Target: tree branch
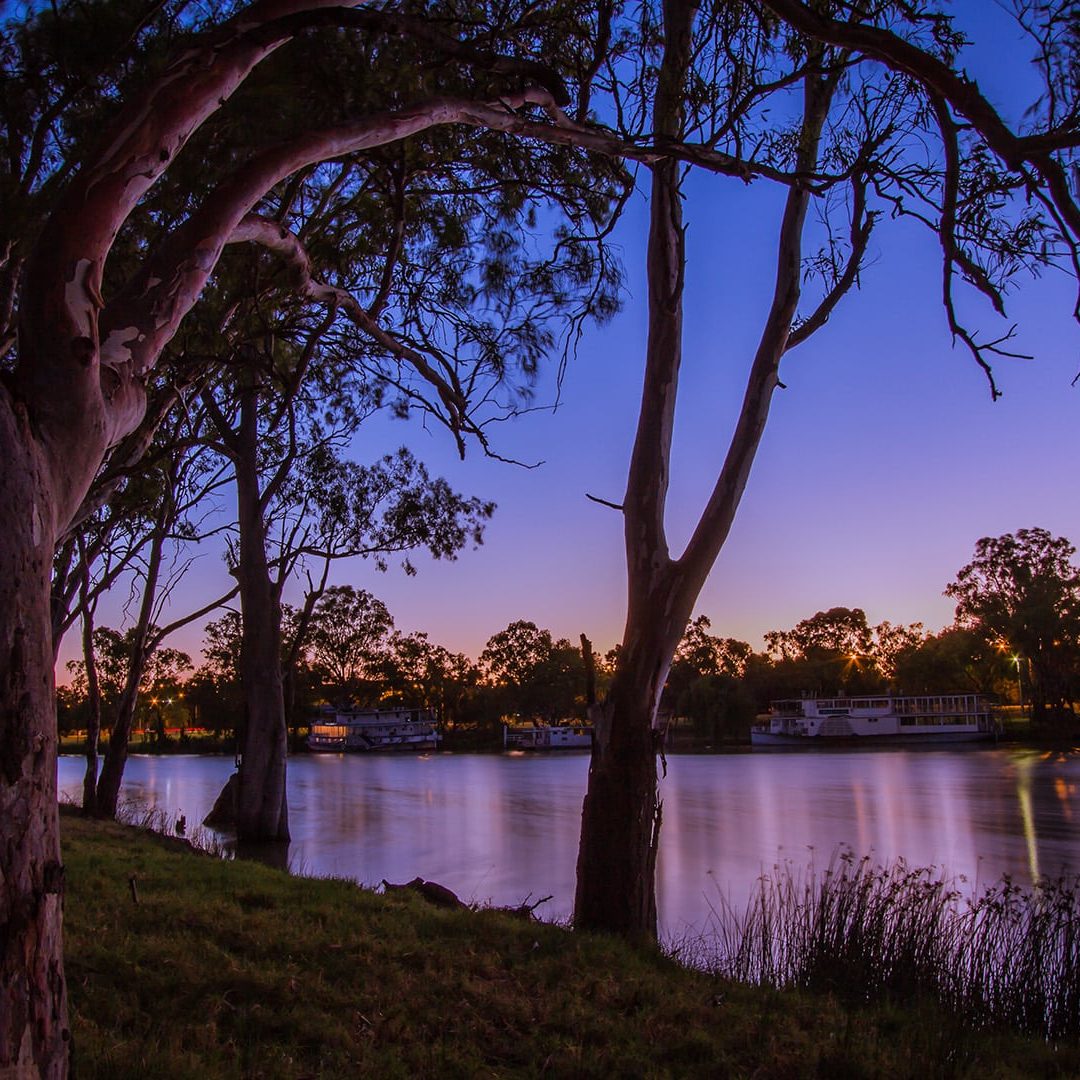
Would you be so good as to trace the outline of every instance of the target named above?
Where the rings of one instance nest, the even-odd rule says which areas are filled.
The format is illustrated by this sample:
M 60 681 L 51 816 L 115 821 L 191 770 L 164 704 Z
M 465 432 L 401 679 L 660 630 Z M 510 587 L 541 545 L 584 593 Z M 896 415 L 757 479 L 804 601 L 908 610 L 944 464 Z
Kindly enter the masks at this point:
M 785 352 L 791 350 L 804 342 L 814 333 L 825 325 L 838 303 L 850 290 L 857 280 L 875 220 L 875 214 L 866 212 L 866 193 L 865 178 L 860 177 L 852 182 L 853 193 L 849 255 L 843 270 L 832 287 L 807 319 L 791 330 L 785 345 Z
M 800 0 L 761 0 L 764 5 L 793 27 L 819 41 L 848 48 L 878 60 L 894 71 L 910 76 L 968 121 L 1000 159 L 1012 170 L 1020 171 L 1025 164 L 1032 166 L 1045 182 L 1061 217 L 1067 224 L 1073 243 L 1080 243 L 1080 208 L 1069 189 L 1068 179 L 1060 162 L 1052 158 L 1054 152 L 1080 147 L 1080 121 L 1073 115 L 1063 124 L 1046 131 L 1023 136 L 1014 133 L 982 93 L 977 83 L 939 59 L 889 30 L 855 21 L 842 22 L 818 13 Z
M 788 343 L 801 292 L 802 233 L 811 193 L 806 188 L 794 187 L 788 190 L 779 236 L 774 295 L 753 362 L 737 423 L 719 477 L 679 564 L 684 571 L 685 588 L 696 596 L 726 539 L 747 482 L 767 420 L 773 391 L 779 384 L 778 369 Z M 798 149 L 798 168 L 811 171 L 817 159 L 823 129 L 838 77 L 821 78 L 809 70 L 804 81 L 804 109 Z

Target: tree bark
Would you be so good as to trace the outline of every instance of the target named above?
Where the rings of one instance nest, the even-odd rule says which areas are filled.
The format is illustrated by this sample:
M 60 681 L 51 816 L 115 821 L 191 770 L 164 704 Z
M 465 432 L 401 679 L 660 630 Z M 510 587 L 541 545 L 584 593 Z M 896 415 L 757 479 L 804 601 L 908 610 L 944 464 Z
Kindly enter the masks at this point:
M 751 368 L 743 403 L 724 465 L 686 550 L 679 559 L 670 558 L 664 522 L 677 384 L 681 364 L 684 237 L 678 163 L 669 158 L 654 165 L 648 252 L 649 326 L 641 407 L 623 506 L 628 579 L 627 622 L 611 691 L 597 718 L 578 858 L 575 926 L 608 931 L 633 940 L 655 939 L 657 930 L 654 874 L 662 811 L 656 788 L 657 712 L 670 665 L 700 591 L 727 536 L 762 435 L 800 296 L 801 239 L 810 193 L 802 184 L 789 188 L 780 230 L 774 297 Z M 682 120 L 682 89 L 690 61 L 694 7 L 683 0 L 668 0 L 664 7 L 665 44 L 653 117 L 658 142 L 679 137 Z M 797 159 L 799 172 L 811 173 L 816 162 L 822 128 L 837 79 L 809 72 L 804 80 L 804 112 Z
M 682 345 L 682 291 L 685 262 L 679 163 L 670 157 L 653 166 L 647 263 L 649 321 L 642 403 L 623 506 L 628 579 L 628 614 L 614 680 L 605 704 L 597 711 L 587 793 L 583 806 L 574 919 L 578 928 L 607 930 L 634 941 L 656 938 L 655 864 L 662 812 L 657 792 L 656 755 L 659 744 L 656 715 L 671 658 L 691 613 L 686 604 L 673 606 L 678 579 L 672 575 L 664 524 L 671 440 Z M 670 0 L 664 5 L 665 45 L 654 110 L 654 129 L 658 140 L 680 136 L 683 113 L 683 86 L 690 61 L 694 3 Z
M 299 159 L 267 153 L 193 215 L 179 248 L 165 244 L 165 255 L 177 260 L 161 278 L 135 274 L 142 291 L 122 290 L 106 304 L 101 288 L 105 264 L 117 234 L 140 201 L 206 120 L 229 98 L 258 64 L 300 29 L 288 16 L 338 4 L 336 0 L 254 0 L 233 19 L 189 44 L 161 74 L 132 98 L 61 191 L 20 278 L 19 345 L 16 369 L 0 373 L 0 687 L 0 1075 L 63 1077 L 67 1071 L 67 1006 L 61 950 L 62 889 L 55 774 L 57 741 L 49 586 L 54 546 L 78 512 L 108 449 L 136 429 L 146 413 L 146 376 L 198 297 L 233 229 L 279 178 L 272 168 L 295 168 Z M 285 737 L 281 699 L 279 598 L 256 573 L 265 569 L 265 548 L 249 541 L 242 544 L 241 581 L 246 584 L 244 681 L 251 707 L 243 748 L 245 781 L 240 790 L 240 831 L 255 839 L 288 837 L 285 803 Z M 498 95 L 498 106 L 471 114 L 468 102 L 435 101 L 341 129 L 341 141 L 313 138 L 308 149 L 319 160 L 398 139 L 437 124 L 449 123 L 514 125 L 513 105 L 555 100 L 530 86 Z M 258 191 L 250 185 L 261 176 L 271 181 Z
M 688 617 L 675 610 L 665 617 L 662 604 L 652 607 L 656 618 L 639 617 L 629 621 L 610 691 L 603 704 L 593 708 L 594 742 L 584 805 L 578 860 L 574 921 L 579 929 L 603 930 L 634 941 L 653 941 L 658 933 L 654 874 L 663 809 L 657 793 L 656 755 L 660 747 L 660 733 L 656 725 L 657 708 L 672 656 Z M 666 582 L 655 590 L 657 601 L 670 595 Z
M 56 529 L 51 475 L 25 409 L 0 385 L 0 520 L 5 522 L 0 549 L 0 1075 L 18 1077 L 61 1077 L 66 1074 L 70 1041 L 62 953 L 63 868 L 60 861 L 56 791 L 57 737 L 50 609 L 51 566 Z
M 237 797 L 237 836 L 240 841 L 289 841 L 286 783 L 287 737 L 281 667 L 281 606 L 267 560 L 264 510 L 258 475 L 258 391 L 249 388 L 244 394 L 234 456 L 240 539 L 240 557 L 237 569 L 242 611 L 240 670 L 246 713 L 241 739 Z

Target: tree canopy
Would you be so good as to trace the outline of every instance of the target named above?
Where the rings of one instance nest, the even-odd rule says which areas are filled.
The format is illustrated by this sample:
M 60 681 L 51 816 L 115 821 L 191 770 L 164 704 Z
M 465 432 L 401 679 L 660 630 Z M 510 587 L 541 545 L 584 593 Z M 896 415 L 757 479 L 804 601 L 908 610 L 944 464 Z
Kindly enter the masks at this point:
M 977 632 L 984 641 L 1011 657 L 1019 671 L 1029 670 L 1034 711 L 1039 717 L 1046 709 L 1059 710 L 1074 699 L 1077 662 L 1080 658 L 1080 570 L 1072 563 L 1077 548 L 1065 537 L 1055 537 L 1042 528 L 1030 528 L 997 537 L 982 537 L 976 544 L 973 560 L 962 568 L 944 592 L 957 601 L 956 624 Z

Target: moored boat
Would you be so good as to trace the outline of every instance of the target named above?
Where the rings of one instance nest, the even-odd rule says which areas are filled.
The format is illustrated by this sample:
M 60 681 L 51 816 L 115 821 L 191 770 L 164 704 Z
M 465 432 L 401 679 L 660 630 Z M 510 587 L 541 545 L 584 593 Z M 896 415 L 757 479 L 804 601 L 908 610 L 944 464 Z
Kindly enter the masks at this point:
M 419 751 L 436 749 L 440 738 L 434 714 L 427 709 L 338 709 L 327 707 L 312 722 L 307 744 L 310 750 L 328 752 Z
M 512 750 L 536 750 L 589 749 L 592 744 L 592 727 L 582 724 L 555 724 L 551 725 L 540 722 L 524 723 L 503 723 L 504 748 Z
M 981 694 L 962 694 L 936 695 L 882 695 L 821 697 L 781 700 L 772 702 L 768 716 L 751 730 L 752 746 L 803 746 L 884 744 L 899 745 L 976 742 L 993 740 L 998 732 L 988 699 Z

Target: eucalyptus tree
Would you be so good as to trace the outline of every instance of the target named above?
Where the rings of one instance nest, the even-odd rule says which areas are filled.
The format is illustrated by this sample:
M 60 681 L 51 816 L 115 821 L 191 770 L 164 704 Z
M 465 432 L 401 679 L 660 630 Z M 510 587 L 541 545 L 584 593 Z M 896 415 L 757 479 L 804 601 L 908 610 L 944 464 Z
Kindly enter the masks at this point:
M 479 543 L 480 524 L 493 508 L 455 494 L 406 453 L 365 468 L 333 457 L 370 412 L 387 402 L 401 417 L 417 412 L 450 430 L 462 454 L 471 438 L 491 453 L 485 427 L 514 413 L 559 332 L 573 331 L 583 318 L 611 314 L 616 276 L 601 241 L 575 235 L 603 214 L 610 200 L 612 168 L 585 177 L 558 148 L 546 157 L 492 144 L 490 137 L 422 133 L 387 150 L 306 169 L 268 193 L 232 234 L 249 249 L 220 262 L 210 298 L 217 303 L 205 332 L 184 331 L 184 355 L 216 354 L 236 414 L 230 419 L 209 388 L 202 397 L 216 425 L 218 449 L 234 463 L 238 500 L 238 538 L 234 560 L 244 617 L 242 664 L 246 709 L 238 782 L 237 828 L 244 839 L 287 839 L 285 739 L 277 627 L 281 590 L 301 558 L 322 565 L 309 579 L 297 642 L 326 581 L 331 559 L 425 547 L 436 557 L 449 557 L 470 538 Z M 298 98 L 275 114 L 278 123 L 310 123 L 317 104 L 332 120 L 338 98 L 306 100 L 314 91 L 301 81 Z M 353 58 L 320 45 L 316 68 L 320 84 Z M 239 105 L 253 110 L 273 83 L 273 65 Z M 537 216 L 552 202 L 568 223 L 541 227 Z M 424 71 L 404 64 L 396 81 L 423 85 Z M 374 88 L 380 96 L 402 91 L 387 78 Z
M 495 688 L 504 713 L 544 718 L 550 721 L 574 716 L 582 711 L 586 685 L 585 667 L 581 651 L 565 639 L 555 639 L 549 630 L 540 628 L 530 621 L 517 620 L 489 639 L 478 661 L 488 683 Z
M 900 693 L 952 693 L 958 690 L 988 694 L 999 694 L 1007 701 L 1017 690 L 1017 670 L 1008 651 L 998 648 L 996 643 L 988 642 L 980 630 L 954 625 L 924 636 L 898 652 L 894 660 L 893 681 Z
M 342 459 L 333 444 L 342 432 L 326 432 L 314 414 L 326 411 L 322 397 L 306 398 L 300 378 L 279 397 L 266 395 L 269 378 L 256 382 L 248 365 L 231 406 L 217 402 L 209 392 L 204 397 L 215 428 L 214 446 L 231 463 L 237 499 L 237 535 L 229 553 L 230 570 L 236 577 L 242 613 L 242 630 L 239 660 L 245 707 L 238 756 L 235 824 L 240 840 L 288 840 L 286 773 L 287 741 L 285 674 L 308 639 L 308 626 L 325 591 L 332 562 L 345 558 L 372 557 L 385 568 L 387 556 L 426 548 L 433 556 L 451 558 L 467 542 L 479 543 L 491 505 L 456 494 L 443 479 L 431 478 L 424 466 L 405 450 L 365 466 Z M 308 588 L 289 647 L 282 649 L 282 592 L 300 569 L 307 569 Z
M 115 119 L 98 123 L 99 137 L 58 170 L 56 189 L 20 257 L 17 346 L 8 354 L 0 396 L 0 511 L 12 524 L 0 542 L 0 654 L 7 658 L 0 713 L 4 720 L 0 774 L 0 864 L 6 948 L 0 965 L 0 1066 L 52 1075 L 66 1071 L 67 1019 L 61 951 L 61 886 L 54 778 L 55 724 L 48 580 L 54 545 L 74 519 L 108 451 L 138 429 L 147 412 L 146 380 L 208 282 L 226 245 L 262 227 L 248 218 L 271 189 L 318 162 L 396 142 L 443 124 L 511 130 L 520 122 L 516 111 L 568 100 L 554 66 L 579 63 L 580 49 L 558 47 L 589 22 L 588 13 L 569 5 L 549 19 L 520 21 L 514 8 L 471 10 L 463 21 L 450 9 L 441 25 L 383 10 L 334 8 L 318 0 L 256 0 L 222 22 L 211 7 L 177 30 L 178 45 L 163 63 L 134 64 L 117 97 Z M 299 36 L 347 37 L 356 52 L 355 81 L 371 87 L 409 67 L 425 72 L 424 85 L 350 105 L 348 94 L 340 97 L 341 115 L 326 128 L 265 126 L 266 143 L 250 145 L 261 126 L 230 123 L 229 100 L 261 64 Z M 145 197 L 188 148 L 200 163 L 166 223 L 141 219 Z M 403 355 L 446 407 L 456 407 L 463 396 L 450 377 Z M 213 154 L 199 153 L 199 139 L 212 127 Z M 534 52 L 554 61 L 551 71 L 531 59 Z M 66 101 L 58 94 L 55 109 L 65 115 Z M 33 155 L 28 144 L 8 157 Z M 149 240 L 125 245 L 127 233 Z M 63 114 L 47 130 L 63 127 Z
M 957 36 L 927 2 L 808 7 L 797 0 L 716 4 L 701 14 L 674 0 L 659 14 L 647 4 L 625 14 L 609 5 L 425 7 L 422 19 L 385 9 L 341 9 L 318 0 L 255 0 L 224 21 L 212 7 L 170 33 L 184 40 L 163 63 L 133 64 L 114 99 L 123 107 L 62 174 L 21 256 L 17 338 L 0 387 L 0 511 L 10 526 L 0 541 L 0 651 L 9 668 L 0 684 L 0 866 L 8 948 L 0 962 L 0 1065 L 61 1076 L 65 1068 L 66 1009 L 60 942 L 60 865 L 54 797 L 55 722 L 47 580 L 55 543 L 75 517 L 106 454 L 138 429 L 146 413 L 146 379 L 204 289 L 229 242 L 258 240 L 289 261 L 296 294 L 349 307 L 338 286 L 323 282 L 305 239 L 259 213 L 267 194 L 317 164 L 458 126 L 532 139 L 540 192 L 597 193 L 583 149 L 645 162 L 651 170 L 650 323 L 642 410 L 623 509 L 631 576 L 627 628 L 609 698 L 602 709 L 583 822 L 577 913 L 578 923 L 646 937 L 655 932 L 653 870 L 659 826 L 652 719 L 667 667 L 744 489 L 784 352 L 817 331 L 857 278 L 877 209 L 919 214 L 943 236 L 943 295 L 954 332 L 986 366 L 1007 335 L 983 343 L 957 317 L 952 298 L 960 275 L 999 305 L 1005 277 L 1023 265 L 1061 256 L 1075 268 L 1079 213 L 1065 179 L 1077 141 L 1074 67 L 1045 63 L 1048 87 L 1030 132 L 1014 133 L 956 67 Z M 785 186 L 775 295 L 749 375 L 747 395 L 726 464 L 694 537 L 681 557 L 671 559 L 662 526 L 680 345 L 683 250 L 680 160 L 740 179 L 765 177 Z M 326 127 L 238 124 L 228 100 L 292 40 L 306 38 L 349 43 L 357 58 L 349 87 L 397 86 L 402 70 L 419 70 L 424 78 L 381 96 L 334 93 L 341 114 Z M 398 340 L 384 322 L 367 328 L 391 359 L 385 374 L 403 403 L 431 409 L 456 433 L 481 429 L 468 402 L 470 355 L 459 371 L 454 333 L 440 341 L 429 316 L 413 322 L 412 342 Z M 813 261 L 823 280 L 819 302 L 800 317 L 802 227 L 811 202 L 847 217 Z M 148 192 L 195 161 L 166 221 L 148 209 Z M 994 206 L 1014 193 L 1030 194 L 1031 210 L 1005 226 Z M 530 324 L 520 354 L 527 362 L 549 343 L 538 324 Z M 594 124 L 589 104 L 607 92 L 615 129 Z M 595 200 L 572 224 L 603 233 L 603 209 Z M 1047 55 L 1075 57 L 1075 41 L 1048 34 Z M 609 311 L 605 290 L 586 289 L 588 314 Z M 569 267 L 584 263 L 590 282 L 598 270 L 575 244 Z M 940 156 L 927 155 L 926 133 L 940 139 Z M 471 343 L 483 354 L 493 340 L 486 333 Z M 525 157 L 517 143 L 496 143 L 512 156 Z
M 1073 695 L 1072 684 L 1080 651 L 1080 569 L 1072 562 L 1077 548 L 1065 537 L 1055 537 L 1043 528 L 1029 528 L 998 537 L 982 537 L 976 544 L 973 560 L 958 571 L 955 581 L 946 587 L 945 594 L 956 601 L 956 627 L 976 632 L 985 646 L 997 652 L 999 661 L 1015 664 L 1014 676 L 1028 682 L 1033 719 L 1043 720 L 1048 710 L 1060 716 Z
M 1018 13 L 1032 30 L 1046 91 L 1027 116 L 1028 131 L 1014 132 L 960 67 L 964 37 L 931 1 L 805 4 L 797 0 L 702 4 L 668 0 L 628 11 L 596 75 L 597 94 L 605 92 L 620 140 L 668 150 L 650 157 L 650 226 L 647 259 L 649 321 L 641 404 L 624 498 L 611 504 L 623 515 L 629 584 L 626 624 L 608 697 L 595 711 L 595 735 L 579 852 L 575 923 L 644 940 L 656 936 L 654 871 L 663 811 L 657 792 L 657 709 L 672 659 L 694 603 L 728 535 L 764 431 L 783 356 L 821 330 L 866 269 L 868 245 L 890 216 L 909 216 L 932 229 L 942 255 L 942 300 L 951 333 L 983 368 L 996 398 L 992 361 L 1011 352 L 1011 328 L 985 337 L 961 317 L 958 297 L 965 286 L 984 296 L 996 314 L 1005 314 L 1004 292 L 1018 274 L 1044 266 L 1061 265 L 1080 276 L 1080 210 L 1068 180 L 1079 142 L 1075 21 L 1061 20 L 1062 5 L 1017 3 Z M 680 161 L 743 181 L 781 184 L 774 280 L 756 351 L 745 358 L 745 395 L 711 492 L 682 554 L 669 552 L 665 515 L 682 347 L 683 299 L 686 268 L 683 171 Z
M 675 653 L 666 683 L 661 708 L 677 722 L 686 717 L 697 728 L 699 734 L 715 739 L 735 734 L 739 728 L 748 728 L 754 714 L 743 681 L 752 652 L 749 644 L 730 638 L 722 638 L 708 633 L 711 623 L 707 616 L 701 615 L 689 623 Z M 668 732 L 672 731 L 669 720 Z
M 364 589 L 357 590 L 351 586 L 335 586 L 327 589 L 315 605 L 312 615 L 308 641 L 312 661 L 339 700 L 361 694 L 361 687 L 366 684 L 372 687 L 376 701 L 379 696 L 377 673 L 393 629 L 393 619 L 383 602 Z
M 125 495 L 133 488 L 151 489 L 145 496 L 152 508 L 132 561 L 133 589 L 138 595 L 135 619 L 126 643 L 127 672 L 111 726 L 105 758 L 92 801 L 87 797 L 95 765 L 93 746 L 87 746 L 87 777 L 84 786 L 84 811 L 111 819 L 116 813 L 132 728 L 149 666 L 169 635 L 202 618 L 229 600 L 236 588 L 194 608 L 176 603 L 181 584 L 191 568 L 193 548 L 220 530 L 208 505 L 225 480 L 220 461 L 197 438 L 202 419 L 197 414 L 172 417 L 156 432 L 154 448 L 141 460 L 137 476 L 128 477 Z M 164 612 L 169 606 L 172 617 L 163 624 Z
M 384 663 L 384 679 L 389 698 L 404 707 L 425 707 L 433 710 L 442 730 L 459 725 L 467 716 L 480 679 L 479 669 L 466 655 L 451 652 L 444 646 L 431 642 L 426 632 L 418 631 L 408 635 L 393 632 Z
M 834 607 L 802 620 L 789 630 L 768 631 L 765 635 L 766 648 L 774 662 L 773 677 L 779 691 L 777 696 L 788 696 L 810 691 L 821 693 L 863 693 L 883 690 L 885 677 L 879 669 L 873 631 L 862 608 Z

